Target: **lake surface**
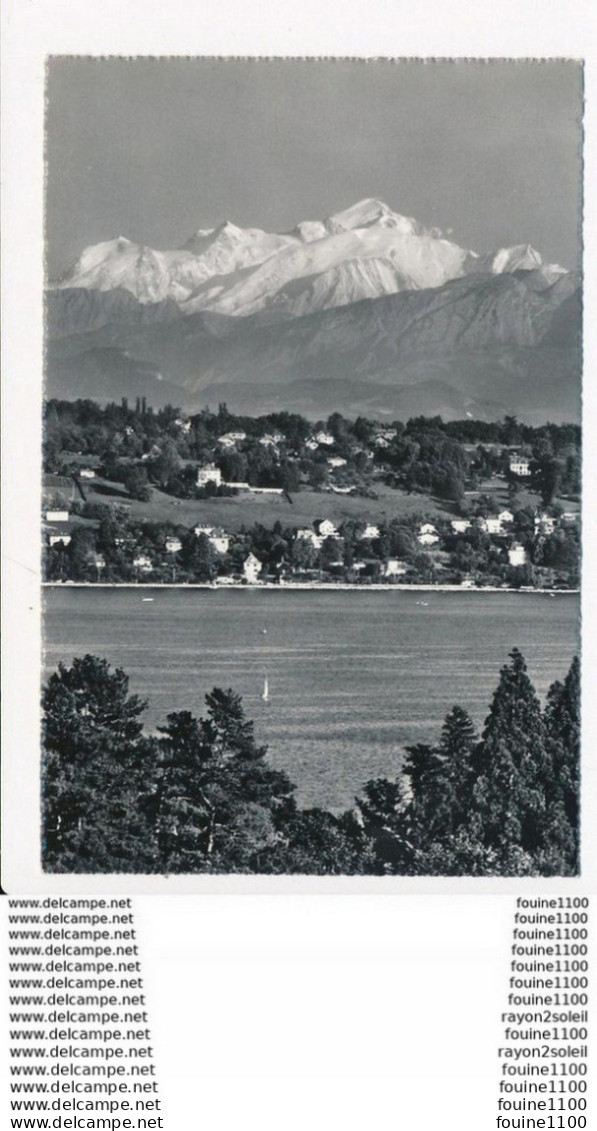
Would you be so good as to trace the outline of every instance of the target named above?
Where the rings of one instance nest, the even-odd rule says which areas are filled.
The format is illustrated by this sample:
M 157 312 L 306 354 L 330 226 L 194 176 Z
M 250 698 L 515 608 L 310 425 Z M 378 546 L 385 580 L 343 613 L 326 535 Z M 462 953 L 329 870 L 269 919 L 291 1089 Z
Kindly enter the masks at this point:
M 270 590 L 138 589 L 45 589 L 45 673 L 90 651 L 123 668 L 130 677 L 130 690 L 150 699 L 145 718 L 149 727 L 162 723 L 170 711 L 187 709 L 200 716 L 204 711 L 204 695 L 215 686 L 230 687 L 242 694 L 247 715 L 255 720 L 257 740 L 268 743 L 270 761 L 292 777 L 300 804 L 337 808 L 350 805 L 363 784 L 372 777 L 394 775 L 400 767 L 404 745 L 437 739 L 446 712 L 458 702 L 481 728 L 503 664 L 514 646 L 523 652 L 534 684 L 542 699 L 552 681 L 563 678 L 579 645 L 579 597 L 574 595 L 389 592 L 294 592 Z M 265 674 L 269 680 L 270 700 L 266 705 L 261 700 Z

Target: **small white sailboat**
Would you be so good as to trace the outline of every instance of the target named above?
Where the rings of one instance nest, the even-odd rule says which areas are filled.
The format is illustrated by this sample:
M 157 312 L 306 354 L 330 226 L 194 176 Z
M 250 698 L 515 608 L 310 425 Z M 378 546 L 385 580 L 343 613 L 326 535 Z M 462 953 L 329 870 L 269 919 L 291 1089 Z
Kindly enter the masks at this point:
M 264 684 L 263 691 L 261 697 L 264 702 L 268 702 L 269 698 L 269 685 L 267 675 L 264 679 Z

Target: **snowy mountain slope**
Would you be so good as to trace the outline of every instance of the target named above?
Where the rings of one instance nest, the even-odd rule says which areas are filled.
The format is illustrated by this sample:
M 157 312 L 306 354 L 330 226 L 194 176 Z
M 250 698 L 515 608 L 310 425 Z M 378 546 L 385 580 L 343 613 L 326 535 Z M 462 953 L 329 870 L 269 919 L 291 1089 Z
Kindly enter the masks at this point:
M 284 248 L 296 242 L 296 238 L 291 235 L 270 234 L 259 229 L 241 229 L 228 220 L 217 228 L 210 231 L 199 230 L 184 246 L 184 250 L 188 251 L 199 257 L 207 278 L 213 275 L 225 275 L 237 270 L 260 263 Z
M 489 419 L 510 411 L 534 421 L 578 418 L 580 375 L 580 280 L 556 264 L 545 264 L 537 251 L 526 243 L 479 255 L 370 197 L 323 220 L 306 220 L 282 235 L 225 223 L 214 229 L 199 229 L 180 250 L 157 251 L 120 237 L 86 249 L 66 276 L 47 292 L 47 387 L 67 396 L 96 395 L 100 400 L 138 394 L 144 383 L 154 404 L 172 400 L 188 409 L 225 398 L 233 409 L 251 412 L 282 407 L 320 416 L 325 411 L 366 412 L 379 416 L 438 412 L 453 419 L 468 412 Z
M 295 317 L 299 317 L 334 307 L 349 305 L 367 298 L 375 298 L 415 288 L 414 281 L 400 272 L 391 259 L 373 256 L 369 258 L 361 257 L 343 262 L 317 274 L 304 276 L 293 279 L 278 290 L 264 308 L 264 313 Z
M 284 248 L 258 265 L 239 281 L 223 287 L 219 294 L 186 302 L 183 309 L 186 314 L 206 309 L 232 315 L 247 316 L 272 305 L 281 289 L 293 281 L 322 274 L 345 265 L 347 277 L 351 272 L 348 263 L 369 258 L 384 259 L 394 267 L 396 282 L 395 291 L 439 286 L 451 279 L 461 275 L 469 253 L 446 241 L 429 236 L 404 235 L 392 229 L 373 227 L 344 231 L 304 244 L 297 244 Z M 354 270 L 351 289 L 353 294 L 358 284 L 358 273 Z M 399 287 L 398 279 L 408 280 L 408 288 Z M 358 298 L 376 297 L 365 291 Z
M 462 248 L 442 235 L 438 229 L 427 229 L 413 219 L 394 212 L 381 201 L 370 197 L 322 221 L 302 221 L 291 233 L 275 234 L 252 228 L 242 229 L 227 221 L 216 229 L 198 230 L 181 249 L 160 252 L 120 237 L 86 248 L 70 271 L 55 285 L 57 289 L 100 291 L 127 290 L 143 305 L 171 300 L 188 316 L 204 310 L 245 318 L 264 310 L 281 317 L 292 318 L 382 295 L 443 286 L 446 282 L 475 273 L 499 275 L 524 270 L 540 274 L 549 285 L 564 272 L 556 265 L 544 265 L 539 253 L 528 245 L 502 249 L 482 256 Z

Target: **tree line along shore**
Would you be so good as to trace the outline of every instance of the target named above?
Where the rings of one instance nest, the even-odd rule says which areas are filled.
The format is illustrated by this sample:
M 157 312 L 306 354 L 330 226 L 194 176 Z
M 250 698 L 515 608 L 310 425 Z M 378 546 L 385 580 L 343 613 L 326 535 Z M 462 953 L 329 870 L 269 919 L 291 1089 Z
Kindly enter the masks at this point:
M 575 425 L 526 426 L 510 416 L 500 423 L 422 418 L 382 425 L 361 417 L 352 423 L 337 413 L 315 424 L 296 414 L 279 413 L 257 418 L 234 416 L 224 407 L 188 418 L 174 407 L 153 412 L 139 399 L 134 408 L 124 402 L 102 407 L 90 401 L 47 402 L 44 436 L 44 578 L 48 581 L 221 583 L 337 582 L 351 584 L 430 584 L 495 587 L 577 588 L 579 571 L 580 433 Z

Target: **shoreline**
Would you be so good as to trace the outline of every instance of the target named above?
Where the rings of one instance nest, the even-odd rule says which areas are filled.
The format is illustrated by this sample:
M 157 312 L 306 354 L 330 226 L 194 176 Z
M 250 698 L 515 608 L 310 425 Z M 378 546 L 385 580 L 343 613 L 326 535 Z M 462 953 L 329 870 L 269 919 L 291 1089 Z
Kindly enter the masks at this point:
M 122 582 L 55 582 L 41 582 L 42 589 L 53 589 L 66 590 L 75 588 L 92 589 L 127 589 L 143 591 L 171 589 L 222 592 L 230 590 L 250 592 L 263 591 L 354 591 L 363 593 L 372 592 L 408 592 L 477 594 L 486 593 L 518 593 L 544 595 L 578 595 L 581 589 L 539 589 L 535 587 L 518 587 L 492 586 L 464 587 L 454 584 L 401 584 L 373 583 L 369 585 L 362 585 L 350 583 L 320 582 L 288 582 L 280 584 L 271 582 L 252 584 L 235 583 L 223 585 L 208 583 L 184 583 L 158 582 L 154 583 Z

